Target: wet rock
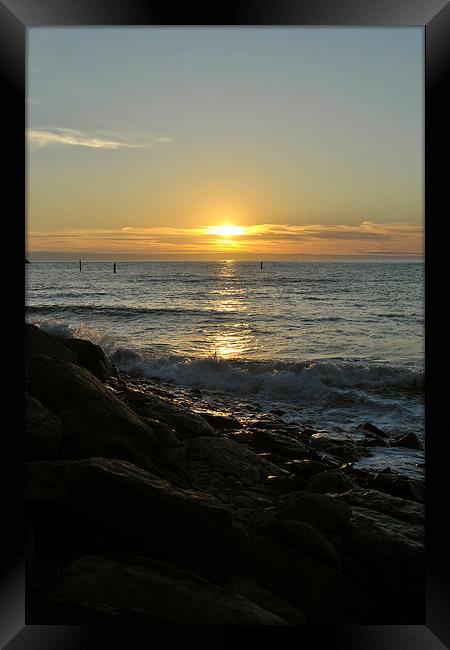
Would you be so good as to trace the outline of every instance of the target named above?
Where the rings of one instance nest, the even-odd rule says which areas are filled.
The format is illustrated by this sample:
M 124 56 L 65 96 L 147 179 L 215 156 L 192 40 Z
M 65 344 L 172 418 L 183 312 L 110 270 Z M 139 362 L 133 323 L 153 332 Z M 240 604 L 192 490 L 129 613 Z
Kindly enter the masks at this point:
M 125 402 L 137 413 L 141 415 L 164 423 L 176 431 L 177 435 L 183 440 L 199 436 L 217 436 L 218 434 L 204 418 L 187 408 L 174 404 L 169 400 L 150 393 L 143 393 L 135 391 L 128 391 L 124 397 Z
M 356 507 L 362 510 L 366 509 L 373 510 L 381 514 L 385 514 L 404 522 L 408 522 L 417 526 L 424 526 L 425 522 L 425 518 L 424 505 L 419 503 L 382 493 L 373 489 L 363 489 L 357 488 L 347 492 L 340 497 L 352 507 Z
M 285 494 L 300 490 L 303 490 L 307 488 L 307 482 L 303 479 L 293 474 L 287 475 L 269 475 L 266 480 L 267 486 L 278 493 Z
M 202 413 L 203 419 L 214 428 L 220 431 L 241 429 L 242 425 L 237 419 L 232 416 L 226 415 L 215 414 L 207 413 Z
M 406 478 L 393 473 L 377 473 L 369 482 L 368 486 L 373 489 L 385 493 L 405 499 L 407 499 L 421 503 L 424 503 L 425 494 L 424 485 L 420 482 L 413 479 Z
M 308 484 L 308 489 L 313 492 L 326 493 L 328 492 L 333 493 L 342 493 L 356 487 L 356 483 L 348 476 L 341 472 L 331 471 L 327 471 L 316 475 L 311 478 Z
M 50 410 L 54 413 L 70 408 L 90 405 L 108 409 L 114 404 L 123 410 L 127 410 L 124 404 L 91 373 L 76 364 L 42 355 L 37 355 L 32 358 L 29 364 L 30 392 L 36 397 Z
M 303 491 L 288 496 L 280 506 L 276 514 L 276 518 L 283 519 L 298 519 L 306 522 L 317 528 L 323 532 L 330 532 L 343 530 L 348 524 L 351 518 L 352 512 L 350 507 L 345 501 L 338 497 L 334 497 L 327 495 Z
M 79 365 L 85 368 L 101 381 L 105 381 L 109 377 L 116 375 L 116 371 L 113 365 L 108 358 L 101 347 L 87 340 L 73 338 L 65 339 L 65 345 L 75 354 L 75 362 Z
M 49 596 L 39 613 L 39 623 L 60 624 L 114 623 L 178 625 L 282 625 L 287 624 L 280 616 L 265 610 L 250 600 L 210 583 L 193 573 L 181 570 L 168 563 L 155 561 L 132 555 L 115 555 L 108 557 L 92 556 L 78 559 L 64 570 L 61 584 Z
M 62 443 L 62 434 L 63 426 L 60 419 L 49 411 L 36 399 L 30 396 L 26 396 L 25 401 L 25 436 L 24 443 L 25 459 L 29 461 L 44 460 L 52 460 L 58 457 Z
M 295 460 L 286 462 L 282 465 L 283 469 L 295 474 L 306 480 L 310 479 L 310 478 L 316 474 L 326 471 L 328 468 L 327 464 L 319 462 L 314 460 L 308 459 L 302 460 Z
M 329 454 L 338 459 L 345 461 L 357 461 L 366 456 L 370 455 L 369 451 L 360 445 L 352 441 L 333 438 L 321 434 L 317 434 L 312 437 L 311 442 L 313 449 Z
M 285 411 L 281 409 L 276 408 L 271 410 L 270 413 L 276 415 L 281 416 L 285 414 Z
M 423 447 L 415 433 L 409 433 L 396 438 L 391 442 L 391 446 L 408 448 L 422 451 Z
M 36 548 L 38 556 L 56 558 L 67 561 L 83 555 L 123 551 L 171 562 L 177 566 L 194 572 L 213 582 L 223 582 L 231 576 L 238 557 L 247 542 L 242 531 L 234 526 L 230 512 L 212 497 L 196 491 L 177 489 L 166 481 L 123 461 L 100 458 L 91 458 L 83 461 L 58 461 L 27 464 L 25 491 L 27 513 L 34 526 Z
M 216 473 L 223 485 L 229 485 L 231 479 L 237 480 L 244 485 L 249 486 L 261 483 L 268 474 L 278 470 L 276 466 L 258 456 L 249 450 L 227 439 L 221 438 L 198 437 L 189 440 L 178 450 L 174 450 L 173 454 L 179 465 L 183 467 L 194 485 L 205 487 L 212 484 Z
M 260 429 L 253 429 L 252 432 L 251 444 L 259 450 L 274 453 L 285 458 L 298 459 L 309 457 L 309 451 L 308 447 L 296 439 L 289 436 Z
M 60 337 L 54 336 L 46 332 L 35 325 L 29 324 L 25 324 L 25 361 L 26 367 L 34 356 L 42 354 L 56 359 L 60 359 L 68 361 L 75 361 L 75 355 L 70 349 L 66 347 L 64 340 Z
M 363 429 L 380 437 L 386 438 L 389 437 L 386 433 L 374 425 L 370 423 L 367 422 L 358 426 L 357 429 Z
M 301 555 L 314 558 L 320 562 L 331 565 L 340 570 L 341 564 L 339 557 L 334 547 L 324 534 L 314 527 L 306 522 L 293 519 L 272 519 L 269 523 L 268 530 L 276 536 L 282 541 L 295 547 Z

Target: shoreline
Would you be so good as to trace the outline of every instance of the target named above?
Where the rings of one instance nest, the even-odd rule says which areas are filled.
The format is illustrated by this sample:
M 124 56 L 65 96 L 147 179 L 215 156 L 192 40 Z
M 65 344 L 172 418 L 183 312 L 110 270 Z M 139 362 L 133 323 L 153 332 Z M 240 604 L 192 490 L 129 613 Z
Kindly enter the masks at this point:
M 391 471 L 374 472 L 354 467 L 375 445 L 421 445 L 417 439 L 390 440 L 386 433 L 369 423 L 360 423 L 361 439 L 341 439 L 285 421 L 281 412 L 255 412 L 247 417 L 226 410 L 208 409 L 201 389 L 180 389 L 166 382 L 129 376 L 115 368 L 98 345 L 79 339 L 63 339 L 26 324 L 27 376 L 27 518 L 29 531 L 27 623 L 131 622 L 177 624 L 383 624 L 418 623 L 424 619 L 424 481 L 411 479 Z M 191 603 L 206 603 L 200 615 Z

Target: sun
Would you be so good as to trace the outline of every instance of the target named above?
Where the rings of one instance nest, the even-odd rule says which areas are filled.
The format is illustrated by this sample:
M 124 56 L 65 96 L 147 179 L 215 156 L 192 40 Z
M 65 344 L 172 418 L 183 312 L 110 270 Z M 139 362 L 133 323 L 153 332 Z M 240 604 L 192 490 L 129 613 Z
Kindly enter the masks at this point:
M 229 238 L 230 237 L 242 235 L 246 232 L 246 228 L 241 226 L 237 226 L 230 224 L 223 224 L 221 225 L 208 227 L 207 234 L 213 235 L 217 235 L 223 237 Z

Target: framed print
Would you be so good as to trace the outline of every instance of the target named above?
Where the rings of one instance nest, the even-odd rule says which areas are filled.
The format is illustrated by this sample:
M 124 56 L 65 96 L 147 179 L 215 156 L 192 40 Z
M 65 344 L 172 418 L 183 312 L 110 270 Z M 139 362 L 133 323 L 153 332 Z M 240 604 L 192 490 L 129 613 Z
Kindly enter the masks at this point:
M 0 6 L 5 150 L 5 243 L 14 234 L 26 262 L 3 280 L 13 299 L 6 298 L 8 396 L 21 393 L 9 374 L 22 343 L 22 295 L 25 299 L 25 432 L 10 434 L 4 492 L 7 535 L 2 584 L 2 648 L 142 646 L 149 626 L 165 626 L 164 636 L 195 633 L 216 642 L 218 626 L 224 638 L 293 627 L 301 640 L 344 648 L 443 648 L 450 643 L 447 543 L 441 524 L 446 501 L 446 382 L 441 373 L 449 323 L 442 311 L 446 271 L 442 216 L 448 171 L 437 155 L 447 153 L 445 79 L 448 68 L 449 6 L 442 0 L 423 2 L 286 2 L 280 6 L 228 4 L 200 11 L 195 7 L 169 10 L 159 3 L 3 1 Z

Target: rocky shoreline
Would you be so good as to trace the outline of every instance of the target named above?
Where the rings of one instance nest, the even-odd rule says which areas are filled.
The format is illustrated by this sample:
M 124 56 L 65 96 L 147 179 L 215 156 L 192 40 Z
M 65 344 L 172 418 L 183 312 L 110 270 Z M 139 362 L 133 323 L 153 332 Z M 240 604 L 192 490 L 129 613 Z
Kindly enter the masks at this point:
M 425 617 L 424 546 L 424 483 L 387 470 L 377 473 L 353 467 L 375 445 L 421 447 L 414 434 L 396 440 L 370 423 L 360 423 L 362 438 L 341 439 L 284 421 L 281 413 L 258 413 L 244 420 L 235 414 L 213 411 L 198 389 L 183 394 L 159 381 L 127 376 L 112 365 L 101 348 L 88 341 L 55 337 L 32 325 L 26 325 L 26 379 L 25 498 L 27 533 L 27 624 L 132 623 L 186 625 L 421 624 Z

